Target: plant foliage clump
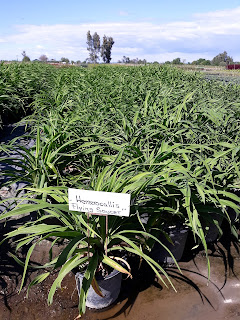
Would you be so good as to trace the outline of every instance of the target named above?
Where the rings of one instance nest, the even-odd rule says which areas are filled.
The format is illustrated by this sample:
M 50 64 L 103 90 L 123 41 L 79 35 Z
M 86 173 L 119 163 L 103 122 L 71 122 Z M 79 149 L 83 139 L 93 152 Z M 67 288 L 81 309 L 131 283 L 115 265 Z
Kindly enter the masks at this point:
M 125 251 L 145 260 L 164 282 L 162 275 L 171 282 L 166 273 L 148 254 L 159 234 L 164 232 L 166 226 L 178 223 L 185 224 L 193 234 L 197 246 L 201 243 L 205 250 L 210 274 L 210 269 L 206 239 L 209 222 L 215 223 L 221 232 L 216 215 L 228 221 L 233 233 L 237 238 L 236 222 L 239 214 L 239 198 L 233 191 L 239 189 L 240 167 L 239 135 L 240 129 L 240 87 L 236 84 L 222 84 L 217 81 L 205 81 L 199 74 L 184 71 L 165 65 L 131 67 L 121 66 L 99 66 L 89 69 L 74 67 L 57 69 L 45 64 L 32 64 L 1 66 L 0 101 L 4 113 L 30 107 L 32 113 L 23 119 L 28 125 L 28 137 L 35 140 L 35 145 L 29 148 L 20 145 L 14 140 L 0 146 L 4 156 L 1 161 L 18 170 L 8 169 L 2 173 L 6 178 L 5 185 L 23 180 L 27 182 L 23 202 L 15 197 L 15 208 L 7 208 L 0 216 L 2 220 L 22 214 L 37 212 L 37 218 L 28 222 L 23 226 L 6 235 L 7 239 L 17 237 L 17 250 L 26 244 L 32 244 L 25 259 L 24 277 L 28 267 L 30 256 L 36 245 L 44 239 L 49 239 L 55 246 L 63 238 L 67 244 L 59 257 L 52 257 L 49 263 L 43 266 L 47 271 L 33 283 L 40 283 L 55 269 L 61 268 L 49 294 L 49 304 L 66 273 L 86 264 L 89 278 L 94 279 L 97 265 L 114 265 L 117 269 L 116 259 L 109 260 L 109 255 L 120 258 L 115 252 Z M 80 189 L 131 194 L 130 218 L 110 217 L 107 231 L 105 218 L 69 211 L 67 192 L 68 187 Z M 89 48 L 95 62 L 99 48 L 99 37 L 89 34 Z M 80 313 L 84 313 L 87 288 L 81 298 Z M 93 258 L 91 264 L 87 262 L 86 252 Z M 235 212 L 234 219 L 229 216 L 229 208 Z M 149 219 L 144 219 L 147 212 Z

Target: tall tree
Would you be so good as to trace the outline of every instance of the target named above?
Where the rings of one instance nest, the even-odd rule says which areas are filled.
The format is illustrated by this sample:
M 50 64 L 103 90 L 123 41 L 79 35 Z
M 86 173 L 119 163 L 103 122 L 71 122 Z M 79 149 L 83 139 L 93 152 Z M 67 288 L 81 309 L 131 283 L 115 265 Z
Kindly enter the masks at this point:
M 175 58 L 174 60 L 173 58 L 172 64 L 181 64 L 181 59 L 179 58 Z
M 44 54 L 40 56 L 39 59 L 39 60 L 43 62 L 47 62 L 48 60 L 47 56 Z
M 62 57 L 61 60 L 61 62 L 69 64 L 67 63 L 69 63 L 69 59 L 65 57 Z
M 30 58 L 26 55 L 26 51 L 23 51 L 22 54 L 23 57 L 22 62 L 29 62 L 30 60 Z
M 233 61 L 232 57 L 228 56 L 227 52 L 225 51 L 222 53 L 221 53 L 214 57 L 212 61 L 211 62 L 212 65 L 217 65 L 215 66 L 222 65 L 227 65 L 233 63 Z
M 103 41 L 101 48 L 101 56 L 104 62 L 106 63 L 110 63 L 111 59 L 111 53 L 112 47 L 114 43 L 114 41 L 112 37 L 106 37 L 104 34 Z
M 125 63 L 130 63 L 130 58 L 125 56 L 123 56 L 122 62 Z
M 94 63 L 95 64 L 99 58 L 100 46 L 100 36 L 95 32 L 92 36 L 89 30 L 87 33 L 87 49 L 89 52 L 89 61 Z

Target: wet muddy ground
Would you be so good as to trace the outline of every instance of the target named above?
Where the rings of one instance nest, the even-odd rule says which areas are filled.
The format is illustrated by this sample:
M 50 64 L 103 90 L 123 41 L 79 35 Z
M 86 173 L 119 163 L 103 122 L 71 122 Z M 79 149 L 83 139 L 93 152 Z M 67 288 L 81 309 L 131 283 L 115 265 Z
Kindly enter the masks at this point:
M 240 319 L 240 256 L 238 243 L 232 240 L 231 235 L 227 232 L 221 240 L 209 246 L 211 269 L 211 281 L 207 280 L 207 266 L 204 252 L 200 250 L 195 252 L 189 251 L 192 239 L 188 239 L 188 246 L 180 263 L 182 274 L 173 265 L 166 268 L 176 289 L 177 293 L 171 288 L 167 288 L 154 278 L 154 274 L 143 265 L 140 270 L 133 270 L 134 278 L 123 281 L 121 293 L 116 304 L 107 310 L 99 311 L 88 310 L 82 318 L 84 320 L 112 319 L 121 320 L 125 319 L 132 320 L 207 320 Z M 45 282 L 31 289 L 27 299 L 27 283 L 36 276 L 36 272 L 29 272 L 25 286 L 18 295 L 18 290 L 20 286 L 22 269 L 7 253 L 11 249 L 11 244 L 5 242 L 0 252 L 0 320 L 40 320 L 44 319 L 63 320 L 73 320 L 78 314 L 78 297 L 76 289 L 74 276 L 71 272 L 62 282 L 62 289 L 58 289 L 51 306 L 47 306 L 47 297 L 50 287 L 56 276 L 54 274 Z M 32 256 L 31 260 L 37 262 L 43 262 L 47 260 L 48 256 L 49 243 L 45 241 Z M 0 233 L 1 235 L 6 226 L 0 224 Z M 133 269 L 138 265 L 133 263 Z

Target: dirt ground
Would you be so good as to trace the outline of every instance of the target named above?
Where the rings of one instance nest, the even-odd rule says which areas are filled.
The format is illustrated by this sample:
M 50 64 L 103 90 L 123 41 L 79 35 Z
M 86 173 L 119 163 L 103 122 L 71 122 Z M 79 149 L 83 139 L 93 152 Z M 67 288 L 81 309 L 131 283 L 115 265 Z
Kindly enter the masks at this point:
M 240 256 L 238 243 L 234 241 L 229 232 L 226 232 L 223 238 L 219 241 L 209 246 L 209 250 L 211 266 L 211 281 L 207 281 L 207 266 L 204 252 L 200 250 L 193 252 L 189 250 L 191 246 L 191 238 L 187 242 L 187 246 L 181 263 L 182 275 L 173 265 L 166 268 L 176 289 L 177 293 L 171 288 L 167 288 L 155 279 L 153 274 L 144 264 L 140 270 L 133 270 L 134 278 L 123 281 L 122 288 L 118 301 L 107 310 L 99 311 L 88 310 L 82 318 L 84 320 L 105 320 L 110 319 L 121 320 L 125 319 L 132 320 L 207 320 L 240 319 Z M 58 289 L 51 306 L 47 306 L 47 297 L 50 287 L 56 276 L 53 274 L 46 282 L 34 287 L 30 291 L 27 299 L 26 295 L 28 282 L 37 274 L 28 272 L 26 284 L 18 295 L 18 291 L 21 281 L 22 268 L 6 253 L 11 250 L 11 244 L 6 242 L 0 249 L 0 320 L 40 320 L 44 319 L 61 320 L 73 320 L 78 314 L 78 297 L 76 289 L 74 276 L 71 272 L 62 282 L 62 289 Z M 42 262 L 47 260 L 49 244 L 46 240 L 38 249 L 31 258 L 32 261 Z M 3 232 L 5 225 L 0 225 L 0 236 Z M 133 264 L 133 269 L 137 266 Z

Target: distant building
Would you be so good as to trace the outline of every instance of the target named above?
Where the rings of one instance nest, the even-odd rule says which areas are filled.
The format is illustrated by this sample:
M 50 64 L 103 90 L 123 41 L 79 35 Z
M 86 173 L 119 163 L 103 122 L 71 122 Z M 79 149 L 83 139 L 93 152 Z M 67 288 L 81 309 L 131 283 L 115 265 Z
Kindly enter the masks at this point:
M 225 67 L 229 70 L 240 69 L 240 64 L 230 64 Z

